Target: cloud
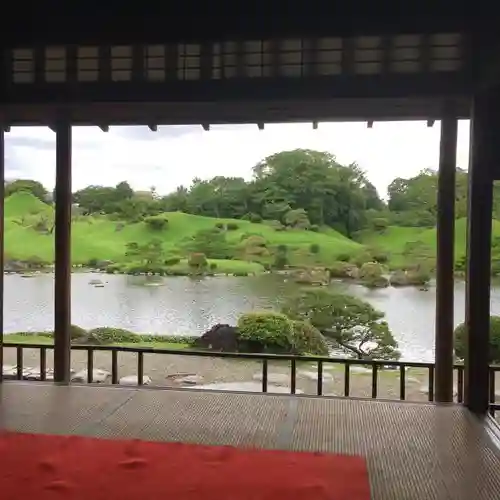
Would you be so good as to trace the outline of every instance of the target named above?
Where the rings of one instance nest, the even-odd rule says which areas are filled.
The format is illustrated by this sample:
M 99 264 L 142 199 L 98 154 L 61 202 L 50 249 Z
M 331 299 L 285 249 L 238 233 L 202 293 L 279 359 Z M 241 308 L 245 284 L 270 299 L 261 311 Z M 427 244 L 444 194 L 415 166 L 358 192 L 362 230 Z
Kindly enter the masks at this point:
M 156 133 L 145 127 L 112 127 L 105 133 L 97 127 L 73 127 L 73 189 L 79 189 L 89 184 L 114 185 L 125 179 L 136 189 L 147 189 L 153 184 L 161 194 L 172 191 L 179 185 L 189 185 L 194 177 L 209 178 L 216 175 L 239 176 L 250 179 L 254 165 L 266 156 L 284 150 L 307 148 L 332 152 L 341 163 L 358 162 L 381 194 L 385 196 L 387 185 L 397 176 L 405 177 L 417 174 L 421 169 L 438 166 L 440 129 L 439 122 L 429 129 L 424 122 L 378 122 L 370 129 L 363 123 L 321 123 L 316 131 L 310 124 L 271 124 L 261 131 L 254 125 L 228 125 L 214 126 L 207 132 L 200 126 L 180 126 L 160 127 Z M 12 128 L 6 135 L 6 171 L 8 177 L 24 177 L 38 180 L 51 189 L 55 180 L 55 133 L 46 127 Z M 469 123 L 464 121 L 459 123 L 459 140 L 456 161 L 460 167 L 467 168 Z

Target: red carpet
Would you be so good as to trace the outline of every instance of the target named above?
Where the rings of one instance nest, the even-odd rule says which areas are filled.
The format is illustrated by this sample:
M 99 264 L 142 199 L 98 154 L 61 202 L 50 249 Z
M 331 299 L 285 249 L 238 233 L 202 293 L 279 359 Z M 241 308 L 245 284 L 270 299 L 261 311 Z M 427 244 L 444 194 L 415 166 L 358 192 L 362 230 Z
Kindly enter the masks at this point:
M 294 500 L 370 500 L 368 476 L 364 459 L 357 457 L 312 453 L 296 453 L 280 451 L 246 450 L 227 447 L 211 447 L 173 443 L 158 443 L 139 441 L 121 441 L 90 438 L 8 433 L 0 433 L 0 498 L 7 500 L 29 499 L 38 500 L 58 499 L 71 500 Z

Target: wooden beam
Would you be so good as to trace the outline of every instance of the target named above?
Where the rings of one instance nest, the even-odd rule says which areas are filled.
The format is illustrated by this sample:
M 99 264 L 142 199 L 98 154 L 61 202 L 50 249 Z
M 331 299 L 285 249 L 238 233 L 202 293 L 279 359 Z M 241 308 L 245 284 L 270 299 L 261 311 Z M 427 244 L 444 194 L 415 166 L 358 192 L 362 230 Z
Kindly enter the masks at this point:
M 254 15 L 242 15 L 240 10 L 209 4 L 198 8 L 193 12 L 192 1 L 174 5 L 160 4 L 154 7 L 148 3 L 136 3 L 122 7 L 119 11 L 102 11 L 93 16 L 92 25 L 81 21 L 90 14 L 73 3 L 67 3 L 58 10 L 58 17 L 66 19 L 62 26 L 54 16 L 53 12 L 42 5 L 30 7 L 30 15 L 38 22 L 27 30 L 23 22 L 26 12 L 23 4 L 9 6 L 9 18 L 2 28 L 3 39 L 19 46 L 36 43 L 55 44 L 67 43 L 82 44 L 94 44 L 101 42 L 113 44 L 156 43 L 191 41 L 214 41 L 222 39 L 231 40 L 237 34 L 248 39 L 268 39 L 276 36 L 287 38 L 315 36 L 367 35 L 428 32 L 440 33 L 476 30 L 481 27 L 495 29 L 496 18 L 487 11 L 464 16 L 460 9 L 450 10 L 445 2 L 434 0 L 432 8 L 422 3 L 389 10 L 366 0 L 339 3 L 329 2 L 304 7 L 301 3 L 287 5 L 286 17 L 279 7 L 258 0 L 252 4 Z M 436 11 L 446 12 L 446 16 L 435 16 Z
M 242 100 L 249 103 L 261 101 L 289 100 L 303 106 L 310 100 L 333 99 L 409 99 L 441 98 L 444 96 L 454 98 L 471 95 L 474 89 L 474 80 L 465 75 L 449 74 L 445 72 L 435 72 L 427 74 L 390 74 L 381 79 L 380 75 L 347 74 L 306 78 L 279 77 L 275 78 L 251 78 L 241 77 L 207 81 L 197 80 L 190 81 L 170 80 L 163 82 L 114 82 L 104 80 L 92 83 L 80 83 L 76 85 L 56 84 L 32 85 L 13 85 L 9 87 L 6 104 L 35 104 L 50 103 L 62 106 L 69 106 L 76 102 L 82 103 L 146 103 L 150 102 L 183 103 L 187 106 L 191 106 L 195 103 L 213 103 L 230 105 Z M 244 66 L 237 66 L 239 71 L 244 71 Z M 346 58 L 346 71 L 350 63 Z
M 72 178 L 71 173 L 72 132 L 70 123 L 67 117 L 61 117 L 56 126 L 56 160 L 55 213 L 55 259 L 54 322 L 54 381 L 67 384 L 70 382 L 71 354 L 71 241 Z
M 482 416 L 486 414 L 489 406 L 489 345 L 490 311 L 491 260 L 492 215 L 493 199 L 493 168 L 499 163 L 500 155 L 498 140 L 500 129 L 496 115 L 492 111 L 500 107 L 500 89 L 494 91 L 484 92 L 474 97 L 471 125 L 469 177 L 467 233 L 466 298 L 465 323 L 467 331 L 464 386 L 466 406 L 474 413 Z
M 262 130 L 260 131 L 264 130 L 265 126 L 266 125 L 262 122 L 258 122 L 257 125 L 259 130 Z
M 3 350 L 4 328 L 4 235 L 5 229 L 4 222 L 5 178 L 5 134 L 4 130 L 5 126 L 0 126 L 0 274 L 1 272 L 0 279 L 0 384 L 3 380 Z
M 371 120 L 367 122 L 367 128 L 373 128 L 373 126 L 374 122 Z
M 153 124 L 149 124 L 148 127 L 151 131 L 156 132 L 157 132 L 158 128 L 158 125 L 154 124 L 153 126 Z
M 435 401 L 441 403 L 453 403 L 454 323 L 454 264 L 455 218 L 456 162 L 458 121 L 456 116 L 453 103 L 447 103 L 444 110 L 441 125 L 441 132 L 438 177 L 437 208 L 437 250 L 436 273 L 436 310 L 435 333 Z
M 104 132 L 109 132 L 109 125 L 99 125 L 99 128 Z
M 210 129 L 210 124 L 206 123 L 202 124 L 202 127 L 204 131 L 209 131 Z
M 435 122 L 435 120 L 427 120 L 427 127 L 432 128 L 434 126 Z
M 314 130 L 318 129 L 318 123 L 317 121 L 313 121 L 312 124 L 312 126 Z
M 441 119 L 443 99 L 348 99 L 334 99 L 330 99 L 302 102 L 284 100 L 270 101 L 242 101 L 226 103 L 167 103 L 163 102 L 147 103 L 74 103 L 66 109 L 74 125 L 86 126 L 106 123 L 110 125 L 194 125 L 202 123 L 219 124 L 243 124 L 297 122 L 359 121 L 416 120 Z M 53 104 L 31 104 L 27 105 L 7 105 L 0 109 L 0 117 L 4 115 L 11 126 L 46 126 L 53 125 L 58 107 Z M 457 114 L 459 119 L 467 119 L 470 114 L 469 99 L 457 99 Z

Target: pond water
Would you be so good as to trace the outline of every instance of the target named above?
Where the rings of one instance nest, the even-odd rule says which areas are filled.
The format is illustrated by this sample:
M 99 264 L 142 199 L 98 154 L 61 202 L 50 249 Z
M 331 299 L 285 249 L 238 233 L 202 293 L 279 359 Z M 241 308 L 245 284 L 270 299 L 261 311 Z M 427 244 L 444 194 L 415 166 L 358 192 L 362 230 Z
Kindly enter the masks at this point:
M 139 333 L 178 335 L 199 335 L 217 323 L 234 324 L 241 312 L 278 308 L 281 301 L 297 287 L 279 275 L 266 275 L 253 277 L 217 277 L 202 279 L 178 277 L 147 279 L 143 277 L 82 273 L 72 275 L 72 322 L 86 328 L 101 326 L 121 327 Z M 384 312 L 405 360 L 432 361 L 434 356 L 435 288 L 426 292 L 413 288 L 390 288 L 370 290 L 357 285 L 334 282 L 331 286 L 359 296 Z M 30 278 L 24 278 L 18 275 L 5 275 L 4 332 L 52 330 L 54 318 L 53 310 L 54 282 L 53 275 L 46 274 Z M 463 281 L 455 284 L 455 325 L 464 320 L 465 288 Z M 493 287 L 491 313 L 500 314 L 500 287 Z M 104 287 L 97 287 L 90 284 L 91 280 L 102 280 Z

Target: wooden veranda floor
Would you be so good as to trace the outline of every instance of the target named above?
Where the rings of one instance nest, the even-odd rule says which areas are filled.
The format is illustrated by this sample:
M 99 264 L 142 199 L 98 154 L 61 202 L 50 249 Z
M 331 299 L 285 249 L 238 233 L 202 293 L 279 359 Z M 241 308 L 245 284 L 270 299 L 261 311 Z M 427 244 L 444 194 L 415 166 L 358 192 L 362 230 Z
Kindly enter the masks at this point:
M 462 406 L 440 406 L 421 404 L 281 395 L 268 395 L 186 390 L 133 389 L 116 387 L 61 386 L 32 382 L 6 382 L 0 385 L 0 428 L 14 431 L 85 435 L 110 438 L 139 438 L 147 440 L 172 441 L 355 454 L 366 456 L 368 462 L 373 500 L 449 499 L 460 500 L 500 499 L 500 454 L 484 424 L 473 417 Z

